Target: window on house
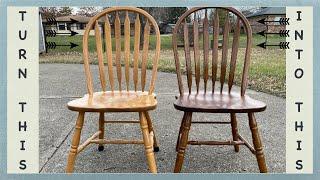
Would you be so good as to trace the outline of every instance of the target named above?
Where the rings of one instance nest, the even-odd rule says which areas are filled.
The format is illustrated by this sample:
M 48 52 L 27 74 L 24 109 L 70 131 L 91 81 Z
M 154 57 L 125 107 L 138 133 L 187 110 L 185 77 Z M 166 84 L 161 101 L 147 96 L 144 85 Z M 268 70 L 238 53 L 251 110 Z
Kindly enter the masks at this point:
M 77 30 L 81 30 L 85 29 L 85 24 L 84 23 L 80 23 L 78 24 L 77 25 Z
M 71 30 L 71 24 L 67 24 L 67 30 Z
M 58 29 L 61 30 L 66 30 L 66 28 L 65 23 L 59 23 L 58 25 Z

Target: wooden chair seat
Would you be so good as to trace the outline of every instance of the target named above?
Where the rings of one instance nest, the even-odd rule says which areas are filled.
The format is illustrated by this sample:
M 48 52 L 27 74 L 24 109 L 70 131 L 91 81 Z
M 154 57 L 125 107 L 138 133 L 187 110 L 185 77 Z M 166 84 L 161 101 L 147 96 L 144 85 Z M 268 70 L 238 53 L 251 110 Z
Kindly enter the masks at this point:
M 134 91 L 113 91 L 115 92 L 109 91 L 104 92 L 97 92 L 93 93 L 92 100 L 88 94 L 81 98 L 73 100 L 68 103 L 68 108 L 74 111 L 97 112 L 138 112 L 147 111 L 155 109 L 157 105 L 157 101 L 154 94 L 148 95 L 148 92 Z
M 184 111 L 200 112 L 223 113 L 239 113 L 260 112 L 266 110 L 266 104 L 260 101 L 253 99 L 246 95 L 241 97 L 240 94 L 230 93 L 225 92 L 221 93 L 213 93 L 215 94 L 201 92 L 197 93 L 195 92 L 190 94 L 186 93 L 182 96 L 178 97 L 176 102 L 174 103 L 174 107 L 179 110 Z

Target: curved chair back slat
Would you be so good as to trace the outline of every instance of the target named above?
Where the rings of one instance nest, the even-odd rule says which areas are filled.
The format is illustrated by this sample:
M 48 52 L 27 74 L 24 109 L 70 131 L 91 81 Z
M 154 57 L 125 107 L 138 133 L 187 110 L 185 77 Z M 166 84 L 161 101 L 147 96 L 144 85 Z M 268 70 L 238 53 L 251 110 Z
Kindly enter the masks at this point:
M 90 20 L 86 27 L 83 38 L 83 53 L 84 65 L 88 91 L 89 95 L 93 95 L 94 90 L 89 57 L 89 38 L 91 30 L 94 29 L 97 57 L 98 61 L 100 82 L 102 91 L 107 91 L 107 85 L 105 73 L 105 61 L 107 66 L 110 89 L 112 91 L 129 91 L 132 83 L 135 91 L 141 90 L 141 91 L 145 92 L 147 84 L 149 89 L 147 93 L 152 94 L 154 89 L 158 63 L 160 52 L 160 32 L 157 24 L 153 17 L 145 11 L 141 9 L 133 7 L 112 7 L 104 10 L 93 17 Z M 149 84 L 146 83 L 147 77 L 147 70 L 148 60 L 151 55 L 152 67 L 151 79 Z M 142 52 L 140 55 L 140 44 L 141 22 L 144 22 Z M 130 17 L 135 18 L 133 26 L 135 32 L 131 34 L 131 24 Z M 151 45 L 150 33 L 154 33 L 155 41 L 153 45 Z M 105 47 L 103 45 L 102 32 L 104 33 Z M 133 39 L 133 50 L 131 53 L 131 39 Z M 139 65 L 141 68 L 141 76 L 137 75 L 139 74 Z M 103 47 L 105 48 L 106 60 L 105 60 Z M 123 21 L 120 15 L 124 15 Z M 118 89 L 114 86 L 118 85 Z M 140 77 L 140 86 L 139 83 L 139 77 Z M 123 70 L 123 64 L 124 66 L 124 73 Z M 150 49 L 152 46 L 154 49 Z
M 252 31 L 248 21 L 243 14 L 234 8 L 220 7 L 195 7 L 184 13 L 179 19 L 173 31 L 173 48 L 177 75 L 180 94 L 181 96 L 186 92 L 192 93 L 192 85 L 193 77 L 195 77 L 195 89 L 198 94 L 201 90 L 205 93 L 217 93 L 216 90 L 218 88 L 220 93 L 226 91 L 231 92 L 234 82 L 236 74 L 241 76 L 241 89 L 240 93 L 242 97 L 246 91 L 248 80 L 247 82 L 252 42 Z M 244 51 L 243 62 L 243 67 L 241 73 L 236 73 L 237 61 L 240 57 L 239 48 L 240 35 L 242 26 L 244 30 L 246 42 L 245 46 L 240 49 Z M 179 55 L 178 45 L 180 38 L 184 47 L 184 56 Z M 186 73 L 188 91 L 183 88 L 183 78 L 182 73 Z M 211 92 L 209 85 L 208 87 L 210 77 L 212 83 Z M 219 81 L 220 87 L 216 87 L 216 81 Z M 201 77 L 203 80 L 203 87 L 201 84 Z M 229 87 L 224 89 L 225 84 Z M 222 40 L 218 40 L 221 36 Z M 221 50 L 219 49 L 221 45 Z M 231 55 L 229 54 L 231 50 Z M 185 61 L 180 61 L 180 59 Z

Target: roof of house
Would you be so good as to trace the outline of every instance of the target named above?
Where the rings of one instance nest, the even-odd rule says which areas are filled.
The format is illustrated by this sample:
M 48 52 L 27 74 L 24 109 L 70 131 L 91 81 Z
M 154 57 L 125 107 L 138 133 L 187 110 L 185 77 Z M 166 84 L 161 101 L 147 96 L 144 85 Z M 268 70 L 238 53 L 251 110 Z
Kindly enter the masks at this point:
M 72 18 L 80 23 L 88 23 L 89 21 L 92 17 L 83 16 L 77 15 L 69 15 L 67 16 L 63 16 L 57 17 L 54 19 L 58 22 L 70 22 Z M 129 18 L 131 23 L 135 23 L 134 22 L 136 16 L 131 15 L 133 14 L 129 14 Z M 125 16 L 120 16 L 120 19 L 121 23 L 124 23 Z M 114 21 L 114 16 L 111 16 L 109 19 L 110 23 L 113 23 Z M 99 17 L 99 22 L 103 22 L 105 21 L 105 17 L 101 17 L 100 19 Z M 43 22 L 47 22 L 47 19 L 43 19 Z
M 76 15 L 70 15 L 66 16 L 63 16 L 57 17 L 54 19 L 58 22 L 70 22 L 71 20 L 72 19 L 73 19 L 81 23 L 88 23 L 91 17 L 82 16 Z M 47 19 L 43 19 L 43 22 L 47 22 Z
M 56 21 L 61 21 L 59 22 L 63 21 L 67 21 L 65 22 L 71 21 L 71 19 L 73 19 L 77 21 L 82 23 L 86 23 L 90 21 L 89 20 L 92 18 L 90 17 L 75 15 L 70 15 L 68 16 L 64 16 L 58 17 L 57 16 Z
M 284 7 L 268 7 L 264 8 L 254 13 L 248 15 L 245 17 L 250 18 L 260 16 L 275 15 L 285 15 L 286 13 L 286 8 Z

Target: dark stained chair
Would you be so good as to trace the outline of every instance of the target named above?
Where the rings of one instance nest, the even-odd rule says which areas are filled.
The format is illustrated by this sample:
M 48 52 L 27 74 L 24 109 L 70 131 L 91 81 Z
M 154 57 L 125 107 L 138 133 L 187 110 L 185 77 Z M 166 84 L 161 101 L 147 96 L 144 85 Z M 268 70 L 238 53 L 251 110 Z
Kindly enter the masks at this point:
M 262 143 L 259 135 L 258 128 L 254 113 L 264 111 L 266 107 L 265 103 L 253 99 L 245 94 L 248 82 L 248 77 L 252 39 L 252 31 L 248 21 L 243 14 L 233 8 L 225 8 L 197 7 L 189 10 L 180 17 L 173 31 L 173 47 L 179 90 L 180 93 L 174 105 L 176 109 L 184 112 L 178 137 L 176 148 L 177 154 L 174 172 L 180 172 L 183 164 L 187 144 L 194 145 L 233 145 L 237 153 L 239 150 L 239 145 L 245 145 L 256 157 L 260 171 L 266 174 L 267 168 Z M 192 123 L 202 123 L 231 124 L 233 139 L 229 141 L 192 141 L 188 139 L 189 131 Z M 192 122 L 192 116 L 193 112 L 208 113 L 226 113 L 230 114 L 230 122 Z M 247 113 L 248 115 L 250 129 L 252 134 L 253 146 L 248 143 L 238 132 L 236 114 L 239 113 Z M 242 71 L 236 75 L 241 75 L 241 88 L 238 92 L 232 89 L 237 69 Z M 246 43 L 244 48 L 239 48 L 239 43 L 241 28 L 242 26 L 244 30 Z M 178 48 L 179 43 L 184 44 L 184 53 L 179 53 Z M 240 49 L 244 52 L 243 61 L 238 62 Z M 219 35 L 222 34 L 222 46 L 219 51 Z M 238 63 L 242 63 L 240 68 L 236 68 Z M 229 47 L 229 35 L 232 40 Z M 228 54 L 231 50 L 231 56 L 230 61 Z M 233 35 L 228 34 L 233 31 Z M 187 76 L 182 76 L 184 72 Z M 227 87 L 223 86 L 227 83 Z
M 144 144 L 149 169 L 152 173 L 156 173 L 157 169 L 154 154 L 154 152 L 159 150 L 153 128 L 151 119 L 149 115 L 149 111 L 154 110 L 157 105 L 157 101 L 153 93 L 157 74 L 157 68 L 160 52 L 160 34 L 158 26 L 154 18 L 145 11 L 141 9 L 133 7 L 112 7 L 104 10 L 91 18 L 86 28 L 83 38 L 83 50 L 84 68 L 86 77 L 88 93 L 81 98 L 68 102 L 68 109 L 78 112 L 78 116 L 67 162 L 66 173 L 73 173 L 76 156 L 90 144 L 98 144 L 98 150 L 103 152 L 104 144 Z M 110 140 L 104 139 L 105 128 L 104 127 L 105 123 L 136 123 L 140 124 L 143 140 Z M 102 89 L 94 92 L 92 74 L 90 69 L 89 52 L 88 43 L 91 30 L 94 30 L 101 88 Z M 84 124 L 85 113 L 94 112 L 99 114 L 99 127 L 98 131 L 80 145 L 79 145 L 82 128 Z M 139 120 L 135 121 L 117 121 L 105 120 L 105 113 L 113 113 L 116 112 L 136 112 L 139 116 Z M 149 84 L 146 80 L 146 69 L 149 54 L 151 55 L 153 67 Z M 105 37 L 105 59 L 104 55 L 102 41 L 103 43 L 100 23 L 102 23 Z M 154 45 L 149 41 L 151 32 L 154 32 L 156 39 Z M 140 40 L 141 30 L 143 33 L 143 46 L 140 52 Z M 133 25 L 134 33 L 131 33 L 131 29 L 130 16 L 134 19 Z M 114 32 L 114 37 L 115 48 L 113 52 L 112 39 L 112 32 Z M 108 80 L 108 84 L 106 80 L 105 61 L 107 65 Z M 130 44 L 131 34 L 134 34 L 132 49 Z M 144 27 L 142 30 L 140 21 L 143 17 L 144 23 Z M 149 51 L 149 44 L 154 46 L 154 50 Z M 123 37 L 121 31 L 122 23 L 124 28 Z M 111 88 L 107 91 L 107 84 Z M 125 18 L 120 19 L 121 14 Z M 113 17 L 114 21 L 108 21 Z M 141 70 L 138 69 L 140 63 Z M 112 56 L 114 51 L 115 57 Z

